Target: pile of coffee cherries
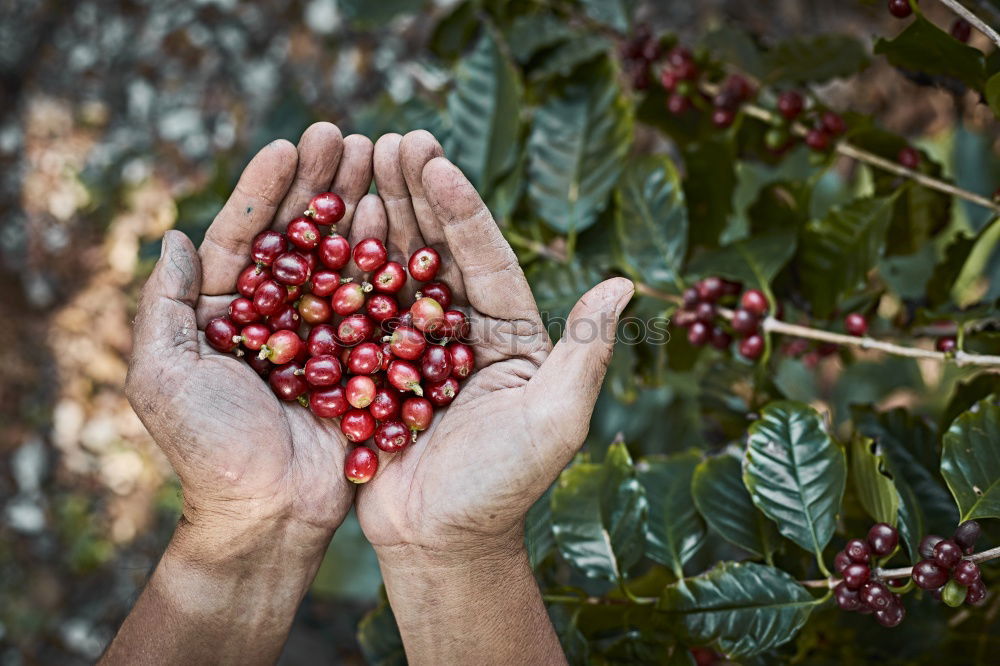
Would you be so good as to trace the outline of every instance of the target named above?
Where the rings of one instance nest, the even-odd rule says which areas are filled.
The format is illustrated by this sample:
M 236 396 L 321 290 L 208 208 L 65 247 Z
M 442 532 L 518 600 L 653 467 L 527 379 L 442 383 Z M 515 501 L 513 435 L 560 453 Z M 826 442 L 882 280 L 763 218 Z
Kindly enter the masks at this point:
M 967 521 L 958 526 L 950 540 L 936 535 L 929 535 L 923 538 L 918 548 L 923 559 L 914 566 L 911 575 L 916 586 L 931 591 L 933 596 L 951 606 L 956 607 L 962 604 L 977 605 L 985 600 L 987 589 L 981 578 L 981 573 L 977 564 L 964 556 L 972 554 L 981 529 L 976 521 Z
M 892 592 L 886 584 L 875 576 L 873 570 L 875 557 L 886 557 L 895 551 L 898 543 L 898 530 L 885 523 L 877 523 L 871 527 L 865 540 L 855 538 L 848 541 L 843 550 L 837 553 L 834 562 L 836 572 L 843 578 L 834 588 L 834 596 L 839 607 L 844 610 L 874 615 L 879 624 L 886 627 L 894 627 L 901 623 L 906 613 L 901 596 Z
M 346 238 L 336 233 L 336 223 L 346 214 L 342 197 L 327 191 L 314 197 L 304 215 L 289 222 L 286 232 L 264 231 L 252 241 L 250 263 L 239 275 L 236 286 L 239 294 L 230 304 L 228 316 L 215 318 L 204 328 L 207 341 L 216 350 L 241 356 L 267 382 L 279 399 L 298 402 L 321 418 L 340 418 L 340 429 L 349 441 L 360 444 L 370 439 L 384 452 L 398 452 L 416 440 L 417 433 L 430 427 L 435 408 L 450 405 L 474 367 L 474 351 L 466 342 L 470 323 L 465 313 L 453 308 L 450 286 L 435 279 L 442 261 L 435 249 L 426 246 L 413 253 L 406 267 L 389 259 L 385 245 L 376 238 L 365 238 L 352 247 Z M 355 484 L 369 481 L 378 469 L 378 457 L 371 448 L 361 445 L 348 452 L 344 475 Z M 423 283 L 410 304 L 400 303 L 400 294 L 409 277 Z M 352 262 L 360 279 L 345 277 L 341 272 Z

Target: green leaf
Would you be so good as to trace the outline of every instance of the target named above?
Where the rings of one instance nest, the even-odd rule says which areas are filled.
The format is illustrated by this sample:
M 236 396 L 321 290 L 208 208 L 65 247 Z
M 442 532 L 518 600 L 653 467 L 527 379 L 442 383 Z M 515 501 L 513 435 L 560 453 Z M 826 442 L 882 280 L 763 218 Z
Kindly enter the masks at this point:
M 367 0 L 339 0 L 338 6 L 347 19 L 354 22 L 362 27 L 374 27 L 386 23 L 400 14 L 407 13 L 414 13 L 420 11 L 424 5 L 424 0 L 381 0 L 374 2 Z
M 378 666 L 404 666 L 407 662 L 402 641 L 395 618 L 388 603 L 384 602 L 364 616 L 358 625 L 357 638 L 359 645 L 367 663 Z
M 531 566 L 534 569 L 551 553 L 555 546 L 555 542 L 552 529 L 551 500 L 554 485 L 550 487 L 529 510 L 525 519 L 524 539 Z
M 480 4 L 479 0 L 466 0 L 459 3 L 445 16 L 436 25 L 431 36 L 429 47 L 432 52 L 442 58 L 451 59 L 457 58 L 474 36 L 476 31 L 481 25 L 477 18 Z
M 551 97 L 536 111 L 529 141 L 529 196 L 539 216 L 558 233 L 579 232 L 595 223 L 599 213 L 605 209 L 609 195 L 624 165 L 624 157 L 631 143 L 632 119 L 629 106 L 623 97 L 608 62 L 603 60 L 577 77 L 562 90 Z
M 941 306 L 950 302 L 953 288 L 975 244 L 975 239 L 967 236 L 963 233 L 957 233 L 945 247 L 943 259 L 934 266 L 932 275 L 926 284 L 927 297 L 932 306 Z
M 951 289 L 952 300 L 961 308 L 968 308 L 983 299 L 982 291 L 978 288 L 981 282 L 987 281 L 991 289 L 986 298 L 992 299 L 996 292 L 1000 278 L 995 270 L 991 270 L 991 265 L 996 259 L 997 250 L 1000 245 L 1000 218 L 997 218 L 981 231 L 971 249 Z
M 686 145 L 683 153 L 686 176 L 684 183 L 690 218 L 699 222 L 691 226 L 691 243 L 713 247 L 719 245 L 720 237 L 733 210 L 733 196 L 737 183 L 735 166 L 738 162 L 734 143 L 723 135 Z
M 658 287 L 674 286 L 681 271 L 687 248 L 688 218 L 678 174 L 672 162 L 667 157 L 650 157 L 633 162 L 623 174 L 616 192 L 616 225 L 618 250 L 622 256 L 622 263 L 632 278 Z
M 1000 373 L 985 371 L 966 381 L 957 383 L 941 417 L 940 426 L 942 430 L 950 425 L 957 417 L 970 408 L 977 402 L 993 393 L 1000 393 Z
M 811 221 L 803 232 L 798 255 L 798 266 L 803 288 L 809 298 L 818 317 L 825 318 L 830 317 L 840 298 L 859 286 L 867 274 L 883 254 L 886 234 L 895 198 L 891 197 L 858 199 L 843 207 L 835 207 L 824 219 Z
M 643 488 L 636 477 L 635 470 L 624 443 L 620 441 L 610 446 L 603 464 L 579 462 L 566 469 L 560 476 L 552 496 L 552 517 L 555 540 L 564 558 L 589 577 L 606 579 L 615 582 L 624 582 L 630 568 L 643 557 L 648 506 Z
M 513 57 L 516 61 L 522 64 L 526 64 L 538 53 L 543 50 L 556 45 L 574 36 L 576 32 L 563 20 L 550 13 L 518 15 L 505 35 Z
M 667 613 L 675 623 L 685 642 L 697 645 L 715 644 L 726 655 L 739 658 L 752 656 L 788 642 L 801 628 L 818 602 L 788 574 L 772 567 L 750 562 L 723 562 L 701 576 L 681 580 L 665 588 L 659 601 L 658 608 Z
M 850 458 L 851 468 L 851 477 L 860 501 L 869 516 L 876 521 L 896 526 L 900 503 L 898 494 L 884 456 L 874 440 L 860 436 L 855 436 L 852 441 Z
M 653 560 L 671 568 L 677 577 L 683 577 L 683 565 L 696 553 L 704 536 L 705 528 L 695 509 L 691 494 L 691 479 L 701 457 L 697 452 L 688 452 L 665 457 L 649 457 L 638 463 L 639 479 L 644 487 L 649 506 L 649 516 L 646 538 L 646 554 Z
M 901 33 L 891 40 L 877 39 L 874 49 L 875 55 L 885 55 L 891 64 L 906 70 L 956 79 L 979 91 L 983 90 L 986 77 L 984 55 L 977 49 L 966 45 L 956 40 L 921 15 L 917 15 Z
M 620 32 L 628 32 L 631 25 L 631 20 L 639 0 L 581 0 L 585 11 L 588 15 L 597 21 L 608 25 Z
M 740 62 L 740 69 L 758 79 L 765 77 L 765 69 L 762 55 L 753 39 L 746 31 L 729 24 L 723 24 L 709 32 L 702 40 L 703 47 L 724 62 Z
M 744 462 L 744 482 L 755 505 L 777 525 L 779 532 L 821 560 L 823 550 L 833 534 L 845 486 L 846 464 L 844 452 L 826 431 L 821 415 L 809 405 L 790 401 L 779 401 L 770 404 L 762 410 L 760 418 L 751 425 Z
M 579 262 L 559 263 L 547 261 L 533 264 L 527 272 L 528 281 L 531 286 L 537 306 L 549 328 L 549 334 L 555 340 L 561 337 L 561 329 L 556 330 L 555 324 L 564 324 L 571 310 L 581 296 L 601 280 L 602 275 L 593 265 Z
M 796 247 L 796 238 L 794 232 L 778 232 L 754 237 L 744 241 L 739 241 L 720 249 L 704 253 L 698 256 L 689 263 L 688 274 L 695 276 L 718 275 L 755 286 L 767 286 L 794 255 Z
M 556 76 L 570 77 L 578 67 L 593 60 L 599 56 L 609 54 L 612 44 L 606 39 L 587 34 L 575 37 L 558 45 L 547 51 L 537 66 L 531 68 L 529 78 L 534 82 L 541 82 Z
M 522 91 L 517 72 L 502 52 L 490 30 L 484 30 L 471 53 L 460 61 L 455 77 L 455 87 L 448 99 L 448 108 L 453 128 L 454 160 L 479 190 L 489 193 L 499 178 L 513 167 L 517 157 Z
M 941 471 L 959 508 L 961 521 L 979 518 L 1000 518 L 1000 408 L 995 397 L 990 397 L 979 402 L 955 420 L 943 437 L 943 448 L 941 462 Z
M 774 524 L 762 515 L 754 505 L 743 481 L 740 461 L 732 455 L 725 454 L 711 457 L 701 462 L 695 471 L 692 483 L 693 498 L 698 510 L 712 530 L 731 543 L 756 556 L 767 558 L 773 553 L 780 539 Z
M 840 35 L 821 35 L 816 37 L 796 38 L 783 42 L 765 55 L 764 64 L 766 71 L 765 80 L 772 85 L 788 84 L 795 85 L 822 83 L 834 78 L 850 77 L 866 68 L 869 61 L 866 47 L 854 38 Z

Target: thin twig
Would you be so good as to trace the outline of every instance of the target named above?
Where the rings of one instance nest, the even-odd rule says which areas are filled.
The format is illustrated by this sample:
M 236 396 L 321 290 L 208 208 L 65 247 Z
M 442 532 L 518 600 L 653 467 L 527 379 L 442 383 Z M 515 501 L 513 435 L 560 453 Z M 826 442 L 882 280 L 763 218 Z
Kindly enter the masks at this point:
M 1000 34 L 965 7 L 956 0 L 939 0 L 944 4 L 978 30 L 984 34 L 1000 49 Z
M 867 151 L 843 140 L 836 143 L 833 149 L 840 154 L 900 176 L 908 178 L 928 188 L 965 200 L 996 212 L 1000 213 L 1000 204 L 988 198 L 911 169 Z M 742 107 L 747 115 L 772 124 L 779 121 L 778 117 L 770 111 L 752 104 Z M 809 129 L 797 122 L 791 125 L 791 131 L 802 138 L 808 133 Z M 705 86 L 708 91 L 717 90 L 718 86 Z
M 912 573 L 912 567 L 902 567 L 890 569 L 876 568 L 872 571 L 873 577 L 884 580 L 908 578 Z M 1000 545 L 965 557 L 964 559 L 977 563 L 1000 558 Z M 803 587 L 816 588 L 833 588 L 842 580 L 838 577 L 832 576 L 828 578 L 812 580 L 798 581 Z

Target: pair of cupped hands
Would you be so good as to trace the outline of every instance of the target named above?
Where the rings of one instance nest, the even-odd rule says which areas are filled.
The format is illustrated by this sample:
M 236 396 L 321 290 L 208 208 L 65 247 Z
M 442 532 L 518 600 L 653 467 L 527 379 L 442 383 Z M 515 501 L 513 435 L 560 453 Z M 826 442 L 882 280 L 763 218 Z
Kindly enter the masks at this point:
M 179 476 L 183 491 L 183 524 L 193 559 L 211 560 L 214 552 L 236 550 L 251 559 L 261 540 L 280 540 L 290 553 L 318 560 L 354 502 L 361 527 L 383 563 L 417 552 L 446 560 L 522 548 L 524 515 L 581 447 L 613 347 L 617 318 L 633 294 L 631 282 L 618 277 L 598 284 L 583 296 L 572 311 L 561 341 L 553 347 L 517 259 L 473 185 L 444 155 L 440 144 L 426 131 L 385 135 L 375 143 L 361 135 L 345 136 L 331 123 L 314 123 L 295 146 L 281 139 L 268 144 L 252 159 L 197 250 L 184 234 L 170 230 L 163 240 L 161 256 L 140 297 L 126 391 L 131 404 Z M 430 245 L 443 256 L 440 277 L 452 287 L 455 303 L 469 314 L 478 365 L 457 398 L 408 449 L 382 458 L 375 479 L 358 488 L 344 479 L 343 464 L 349 445 L 334 420 L 319 419 L 296 402 L 282 403 L 244 361 L 209 348 L 200 329 L 213 318 L 224 314 L 235 293 L 237 275 L 248 263 L 252 238 L 265 229 L 280 230 L 305 210 L 312 195 L 330 190 L 343 196 L 347 213 L 336 229 L 352 242 L 372 236 L 385 240 L 391 259 L 403 263 L 413 250 Z M 373 178 L 378 194 L 369 193 Z

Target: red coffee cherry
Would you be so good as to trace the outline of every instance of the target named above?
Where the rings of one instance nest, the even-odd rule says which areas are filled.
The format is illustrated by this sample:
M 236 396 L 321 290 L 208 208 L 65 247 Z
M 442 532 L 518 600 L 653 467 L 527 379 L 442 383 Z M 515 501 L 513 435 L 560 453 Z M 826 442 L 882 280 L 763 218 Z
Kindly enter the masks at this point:
M 371 480 L 376 474 L 378 467 L 378 457 L 370 448 L 363 446 L 359 446 L 348 453 L 345 459 L 345 476 L 349 481 L 359 484 L 365 483 Z

